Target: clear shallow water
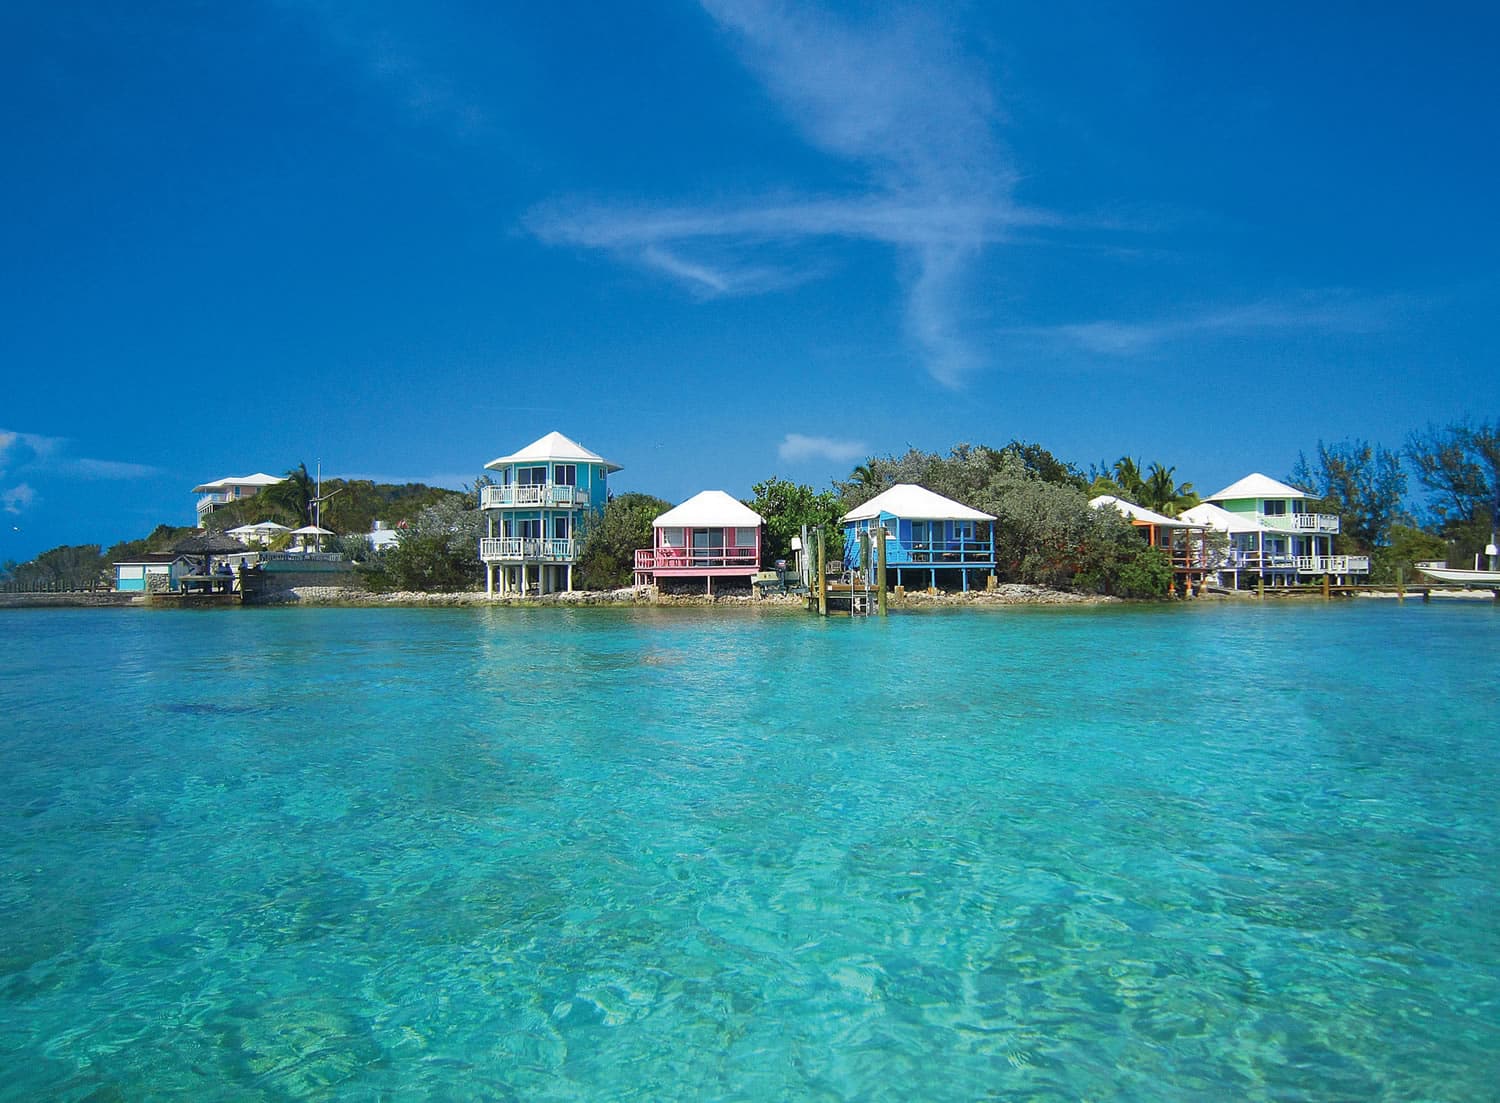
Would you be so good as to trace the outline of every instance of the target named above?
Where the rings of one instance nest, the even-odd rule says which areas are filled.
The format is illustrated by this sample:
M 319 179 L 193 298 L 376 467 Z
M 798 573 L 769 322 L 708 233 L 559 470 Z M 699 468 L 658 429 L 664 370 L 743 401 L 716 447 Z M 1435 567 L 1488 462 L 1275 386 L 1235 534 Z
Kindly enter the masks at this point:
M 1004 610 L 823 622 L 802 615 L 675 610 L 317 610 L 4 612 L 0 623 L 0 1098 L 111 1099 L 1494 1099 L 1500 1082 L 1500 612 L 1412 602 L 1151 610 Z

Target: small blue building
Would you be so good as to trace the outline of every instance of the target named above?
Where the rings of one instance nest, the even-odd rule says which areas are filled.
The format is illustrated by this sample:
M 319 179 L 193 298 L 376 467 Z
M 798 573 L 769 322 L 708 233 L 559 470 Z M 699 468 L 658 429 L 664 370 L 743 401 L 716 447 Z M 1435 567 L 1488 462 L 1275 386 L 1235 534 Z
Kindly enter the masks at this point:
M 178 575 L 191 573 L 193 558 L 183 553 L 149 553 L 136 558 L 115 562 L 115 591 L 129 593 L 143 593 L 178 590 Z
M 845 538 L 844 569 L 861 572 L 876 559 L 874 530 L 884 527 L 888 578 L 893 574 L 896 585 L 906 585 L 909 578 L 918 585 L 970 588 L 971 579 L 995 573 L 994 517 L 913 484 L 897 484 L 842 517 Z

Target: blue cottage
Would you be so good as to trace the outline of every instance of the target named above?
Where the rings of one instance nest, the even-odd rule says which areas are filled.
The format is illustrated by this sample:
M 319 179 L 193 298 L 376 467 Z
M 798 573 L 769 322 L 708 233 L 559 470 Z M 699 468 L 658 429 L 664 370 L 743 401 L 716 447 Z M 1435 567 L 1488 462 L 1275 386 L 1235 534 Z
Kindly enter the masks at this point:
M 862 570 L 867 555 L 874 559 L 874 529 L 886 529 L 886 563 L 897 585 L 905 585 L 908 577 L 932 587 L 957 583 L 967 592 L 973 575 L 990 575 L 995 571 L 994 517 L 913 484 L 897 484 L 842 517 L 845 538 L 844 569 Z

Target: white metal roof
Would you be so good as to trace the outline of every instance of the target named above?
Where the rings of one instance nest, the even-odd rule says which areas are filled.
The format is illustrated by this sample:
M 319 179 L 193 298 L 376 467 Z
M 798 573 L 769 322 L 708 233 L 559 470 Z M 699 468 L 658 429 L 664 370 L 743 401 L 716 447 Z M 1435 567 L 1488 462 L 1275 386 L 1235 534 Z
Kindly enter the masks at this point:
M 239 477 L 229 476 L 193 487 L 192 493 L 211 493 L 218 490 L 224 490 L 234 486 L 253 486 L 259 488 L 284 482 L 283 478 L 269 475 L 264 473 L 258 473 Z
M 1182 519 L 1169 517 L 1112 495 L 1101 495 L 1090 500 L 1090 506 L 1096 509 L 1112 507 L 1129 519 L 1140 521 L 1164 528 L 1202 528 L 1202 524 Z
M 1234 533 L 1258 532 L 1260 528 L 1252 516 L 1230 512 L 1206 502 L 1182 512 L 1181 519 L 1223 532 Z
M 1304 499 L 1310 497 L 1305 492 L 1259 473 L 1252 473 L 1215 494 L 1209 495 L 1205 500 L 1211 502 L 1246 499 Z
M 846 522 L 873 519 L 884 513 L 903 519 L 932 520 L 995 520 L 993 516 L 971 508 L 915 484 L 897 484 L 844 515 L 842 520 Z
M 761 516 L 722 490 L 705 490 L 653 520 L 653 527 L 753 527 L 765 523 Z
M 553 431 L 513 454 L 502 456 L 485 464 L 486 469 L 494 469 L 517 463 L 535 462 L 539 463 L 562 462 L 603 464 L 608 472 L 621 470 L 620 466 L 605 459 L 558 432 Z

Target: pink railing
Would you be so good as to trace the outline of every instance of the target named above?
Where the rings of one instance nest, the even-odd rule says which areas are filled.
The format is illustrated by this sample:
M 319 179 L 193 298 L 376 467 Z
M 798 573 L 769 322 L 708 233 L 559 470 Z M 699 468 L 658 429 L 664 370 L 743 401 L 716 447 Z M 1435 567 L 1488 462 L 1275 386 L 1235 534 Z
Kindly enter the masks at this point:
M 759 564 L 759 550 L 754 548 L 690 549 L 659 548 L 655 549 L 638 549 L 635 553 L 635 570 L 640 571 L 677 571 L 688 572 L 719 569 L 740 568 L 755 569 Z

